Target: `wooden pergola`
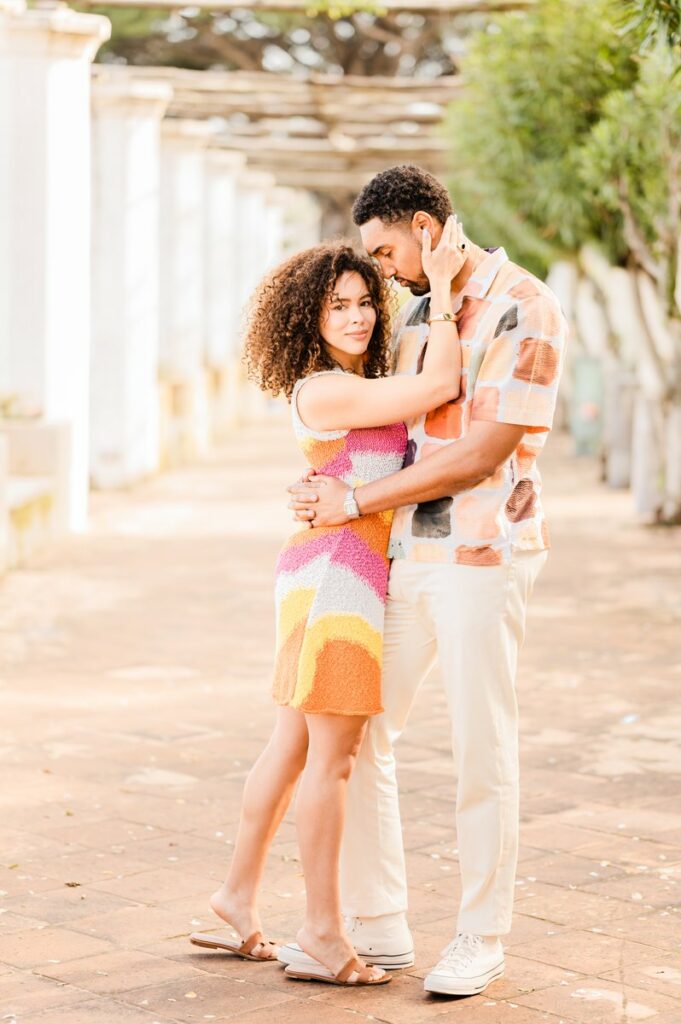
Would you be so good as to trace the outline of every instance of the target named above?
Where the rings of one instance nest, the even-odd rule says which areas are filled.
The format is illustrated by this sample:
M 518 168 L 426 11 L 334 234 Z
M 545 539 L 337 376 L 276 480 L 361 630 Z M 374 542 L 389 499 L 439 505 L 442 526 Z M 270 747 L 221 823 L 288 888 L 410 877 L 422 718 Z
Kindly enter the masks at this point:
M 198 71 L 169 67 L 95 65 L 93 74 L 104 77 L 126 76 L 164 81 L 172 86 L 173 96 L 168 117 L 210 121 L 216 132 L 215 144 L 246 155 L 249 168 L 270 173 L 279 186 L 307 189 L 321 200 L 327 232 L 345 231 L 350 200 L 376 171 L 395 164 L 415 162 L 437 175 L 446 174 L 448 146 L 441 129 L 448 104 L 456 97 L 462 85 L 460 76 L 420 78 L 342 75 L 307 73 L 303 76 L 267 72 L 202 70 Z M 383 10 L 439 14 L 488 13 L 529 8 L 535 0 L 387 0 L 380 5 Z M 245 0 L 238 7 L 255 10 L 310 12 L 305 0 Z M 185 8 L 187 0 L 111 0 L 111 6 Z M 201 8 L 229 10 L 225 0 L 199 0 Z
M 168 116 L 196 120 L 211 119 L 216 129 L 216 143 L 245 154 L 251 167 L 269 172 L 282 186 L 307 188 L 318 193 L 344 195 L 357 190 L 376 170 L 394 163 L 418 161 L 437 174 L 445 170 L 447 145 L 438 133 L 447 105 L 457 93 L 461 82 L 456 76 L 425 80 L 311 74 L 303 79 L 269 73 L 196 71 L 153 67 L 114 68 L 96 65 L 95 75 L 111 77 L 122 74 L 168 82 L 174 90 Z
M 348 230 L 347 218 L 352 198 L 375 172 L 395 164 L 416 162 L 438 176 L 446 173 L 448 147 L 440 128 L 447 105 L 460 90 L 460 78 L 452 76 L 423 80 L 311 74 L 303 79 L 269 73 L 197 71 L 163 67 L 124 67 L 96 64 L 92 73 L 99 78 L 127 77 L 165 81 L 174 88 L 168 117 L 211 122 L 216 132 L 214 145 L 244 154 L 251 169 L 268 172 L 279 186 L 304 189 L 313 193 L 321 204 L 327 234 L 344 233 Z

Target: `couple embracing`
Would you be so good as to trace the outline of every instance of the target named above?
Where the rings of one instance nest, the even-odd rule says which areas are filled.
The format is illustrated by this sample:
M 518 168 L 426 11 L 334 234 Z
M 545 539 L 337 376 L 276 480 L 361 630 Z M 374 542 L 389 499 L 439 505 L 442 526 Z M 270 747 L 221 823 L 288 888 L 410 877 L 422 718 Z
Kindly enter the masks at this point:
M 437 658 L 446 690 L 455 765 L 453 777 L 462 896 L 452 940 L 424 981 L 426 991 L 450 995 L 478 994 L 505 970 L 502 938 L 510 932 L 518 843 L 518 715 L 515 680 L 528 600 L 549 545 L 536 461 L 551 427 L 566 338 L 565 321 L 551 290 L 498 249 L 482 250 L 464 235 L 444 186 L 418 166 L 398 166 L 380 173 L 363 188 L 352 209 L 367 255 L 341 243 L 323 244 L 293 256 L 269 275 L 253 296 L 245 350 L 251 374 L 265 391 L 290 398 L 294 434 L 311 469 L 289 489 L 296 518 L 308 524 L 285 543 L 276 568 L 277 642 L 273 692 L 278 708 L 273 735 L 246 780 L 238 836 L 226 881 L 210 900 L 214 912 L 237 932 L 238 940 L 195 933 L 191 942 L 254 960 L 279 961 L 290 978 L 359 986 L 388 983 L 392 971 L 414 964 L 394 750 L 418 690 Z M 306 891 L 306 916 L 295 941 L 278 947 L 265 935 L 256 904 L 267 852 L 298 785 L 296 820 Z M 390 278 L 409 289 L 413 296 L 391 322 Z

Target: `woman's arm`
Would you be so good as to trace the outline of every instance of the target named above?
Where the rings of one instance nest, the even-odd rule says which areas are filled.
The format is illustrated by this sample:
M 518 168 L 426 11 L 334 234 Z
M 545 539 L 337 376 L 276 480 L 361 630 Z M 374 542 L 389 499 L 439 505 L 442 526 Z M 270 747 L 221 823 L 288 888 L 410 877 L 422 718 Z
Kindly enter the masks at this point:
M 314 430 L 330 430 L 380 426 L 404 419 L 412 419 L 458 397 L 460 390 L 461 364 L 461 349 L 456 322 L 452 320 L 432 322 L 421 373 L 414 375 L 399 375 L 377 379 L 366 379 L 352 374 L 315 377 L 301 388 L 298 397 L 298 410 L 304 423 Z M 465 253 L 461 248 L 464 233 L 453 216 L 445 226 L 438 246 L 432 250 L 430 235 L 424 230 L 422 259 L 424 269 L 431 283 L 430 316 L 434 317 L 442 312 L 452 314 L 451 283 L 465 261 Z
M 499 470 L 515 451 L 526 430 L 524 426 L 479 420 L 472 423 L 469 433 L 460 441 L 443 446 L 440 450 L 395 473 L 366 484 L 356 490 L 355 495 L 362 515 L 453 495 L 476 486 Z M 341 525 L 349 521 L 342 505 L 349 490 L 348 485 L 336 478 L 312 474 L 288 488 L 291 499 L 288 505 L 299 521 L 312 521 L 314 526 Z

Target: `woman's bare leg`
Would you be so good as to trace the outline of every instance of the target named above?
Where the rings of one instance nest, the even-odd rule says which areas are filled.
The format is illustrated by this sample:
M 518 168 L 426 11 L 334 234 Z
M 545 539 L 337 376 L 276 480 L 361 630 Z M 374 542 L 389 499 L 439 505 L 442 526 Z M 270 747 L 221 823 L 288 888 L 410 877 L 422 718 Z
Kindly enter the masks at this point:
M 296 821 L 306 888 L 307 906 L 305 921 L 298 934 L 298 942 L 305 951 L 336 973 L 356 954 L 346 935 L 341 911 L 339 879 L 339 855 L 345 815 L 346 789 L 366 726 L 366 717 L 315 714 L 306 716 L 309 739 L 308 757 L 296 800 Z
M 232 859 L 225 882 L 209 901 L 212 909 L 244 938 L 262 929 L 257 907 L 257 897 L 270 845 L 291 801 L 295 786 L 305 765 L 308 746 L 308 732 L 304 714 L 294 709 L 279 706 L 274 731 L 266 747 L 249 773 L 243 792 L 240 823 Z

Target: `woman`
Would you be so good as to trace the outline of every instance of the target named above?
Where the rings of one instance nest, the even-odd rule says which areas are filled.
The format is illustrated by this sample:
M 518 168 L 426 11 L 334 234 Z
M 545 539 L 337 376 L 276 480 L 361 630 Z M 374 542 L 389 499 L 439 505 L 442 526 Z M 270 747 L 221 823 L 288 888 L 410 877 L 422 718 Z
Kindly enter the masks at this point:
M 296 532 L 285 544 L 277 565 L 277 648 L 273 691 L 278 707 L 274 734 L 247 778 L 236 845 L 226 881 L 211 899 L 211 908 L 245 939 L 234 945 L 214 936 L 192 935 L 194 944 L 227 950 L 249 959 L 276 960 L 276 945 L 264 940 L 256 903 L 268 849 L 302 775 L 296 805 L 296 821 L 307 896 L 306 918 L 296 940 L 315 963 L 307 970 L 287 966 L 288 976 L 354 985 L 384 984 L 391 976 L 359 960 L 344 930 L 340 904 L 338 869 L 346 787 L 369 716 L 382 712 L 380 685 L 383 616 L 388 574 L 387 550 L 391 513 L 359 517 L 345 526 Z M 435 250 L 425 229 L 422 236 L 424 269 L 431 283 L 431 331 L 421 374 L 388 377 L 389 291 L 373 262 L 342 243 L 321 245 L 290 258 L 261 284 L 253 299 L 246 338 L 246 355 L 251 375 L 265 391 L 290 397 L 295 434 L 309 466 L 342 477 L 352 488 L 400 469 L 407 446 L 404 421 L 458 397 L 461 353 L 451 306 L 450 283 L 464 262 L 461 227 L 451 217 Z

